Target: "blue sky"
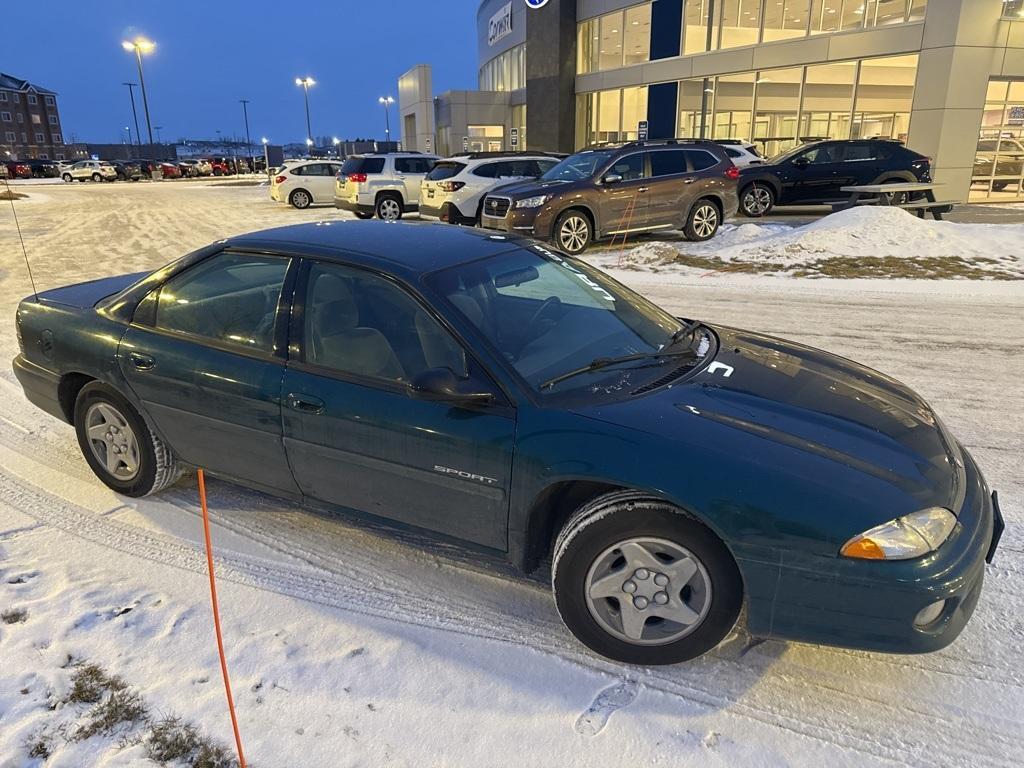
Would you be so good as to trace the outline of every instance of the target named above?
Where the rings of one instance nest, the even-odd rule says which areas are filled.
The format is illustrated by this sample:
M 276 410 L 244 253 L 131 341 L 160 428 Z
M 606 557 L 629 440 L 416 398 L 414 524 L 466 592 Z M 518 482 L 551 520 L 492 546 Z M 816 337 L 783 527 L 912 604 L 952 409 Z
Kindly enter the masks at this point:
M 432 63 L 435 94 L 451 88 L 476 88 L 475 15 L 479 0 L 306 0 L 302 2 L 214 0 L 91 0 L 84 2 L 59 0 L 59 14 L 51 2 L 44 17 L 34 3 L 15 3 L 4 9 L 0 70 L 58 92 L 65 141 L 117 142 L 133 119 L 125 81 L 139 81 L 134 57 L 122 49 L 121 40 L 140 33 L 157 42 L 157 49 L 143 61 L 151 115 L 164 140 L 180 138 L 216 138 L 216 133 L 244 135 L 240 98 L 249 98 L 249 124 L 254 143 L 266 135 L 274 144 L 305 139 L 305 118 L 301 88 L 294 84 L 295 77 L 310 75 L 318 82 L 309 92 L 314 135 L 384 138 L 384 114 L 377 97 L 397 94 L 397 77 L 417 63 Z M 146 137 L 141 101 L 136 90 L 140 125 Z M 397 133 L 397 103 L 391 110 L 392 130 Z

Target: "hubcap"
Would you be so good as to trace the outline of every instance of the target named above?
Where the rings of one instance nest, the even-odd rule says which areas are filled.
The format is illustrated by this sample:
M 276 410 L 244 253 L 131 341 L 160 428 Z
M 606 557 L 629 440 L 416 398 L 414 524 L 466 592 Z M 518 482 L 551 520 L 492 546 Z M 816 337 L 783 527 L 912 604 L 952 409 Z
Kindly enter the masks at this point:
M 589 236 L 587 223 L 581 216 L 571 216 L 564 221 L 560 230 L 559 236 L 560 242 L 563 248 L 571 253 L 577 252 L 585 248 Z
M 608 548 L 597 557 L 589 570 L 584 583 L 585 598 L 590 613 L 603 629 L 612 635 L 633 645 L 663 645 L 676 641 L 696 630 L 707 616 L 711 603 L 711 582 L 703 563 L 685 547 L 665 539 L 638 537 L 622 541 Z
M 295 202 L 298 207 L 306 207 L 308 204 L 308 197 L 304 192 L 299 192 L 294 195 Z
M 399 204 L 394 200 L 389 198 L 381 202 L 379 208 L 380 218 L 387 220 L 397 220 L 400 214 Z
M 717 228 L 718 218 L 718 213 L 716 208 L 711 205 L 701 205 L 694 214 L 693 223 L 693 227 L 696 234 L 701 238 L 708 238 L 712 236 Z
M 115 407 L 108 403 L 94 403 L 86 412 L 85 425 L 90 447 L 95 458 L 106 470 L 112 476 L 119 480 L 130 481 L 139 473 L 139 447 L 134 433 L 126 419 Z
M 761 215 L 767 211 L 771 202 L 771 195 L 767 189 L 755 187 L 747 192 L 744 199 L 745 207 L 748 213 L 756 215 Z

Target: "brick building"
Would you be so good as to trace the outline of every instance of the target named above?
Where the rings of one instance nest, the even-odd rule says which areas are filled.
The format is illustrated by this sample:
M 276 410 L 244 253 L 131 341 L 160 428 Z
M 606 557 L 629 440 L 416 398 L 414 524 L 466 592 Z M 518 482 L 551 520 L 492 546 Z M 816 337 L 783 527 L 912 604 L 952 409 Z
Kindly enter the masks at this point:
M 5 73 L 0 73 L 0 156 L 8 151 L 13 159 L 32 159 L 36 158 L 65 159 L 65 147 L 61 121 L 59 116 L 56 93 Z

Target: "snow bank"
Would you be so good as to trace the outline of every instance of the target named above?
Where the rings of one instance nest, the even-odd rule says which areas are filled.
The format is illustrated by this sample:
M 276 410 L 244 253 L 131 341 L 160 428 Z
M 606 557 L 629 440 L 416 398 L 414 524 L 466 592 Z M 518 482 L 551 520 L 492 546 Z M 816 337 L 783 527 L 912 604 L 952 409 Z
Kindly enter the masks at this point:
M 767 266 L 798 267 L 836 258 L 861 258 L 918 259 L 951 258 L 967 260 L 977 267 L 1012 271 L 1024 275 L 1024 225 L 957 223 L 921 219 L 901 209 L 877 206 L 864 206 L 836 213 L 804 226 L 753 223 L 724 226 L 718 236 L 706 243 L 646 243 L 627 252 L 622 259 L 625 264 L 642 267 L 670 262 L 679 254 L 735 262 L 761 263 Z

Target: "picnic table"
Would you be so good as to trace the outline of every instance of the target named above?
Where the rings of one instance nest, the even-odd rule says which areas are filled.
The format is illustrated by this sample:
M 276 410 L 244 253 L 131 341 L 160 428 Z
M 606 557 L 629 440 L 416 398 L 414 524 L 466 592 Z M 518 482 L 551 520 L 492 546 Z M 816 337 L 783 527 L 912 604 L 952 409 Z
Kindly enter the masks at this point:
M 951 212 L 954 201 L 937 201 L 934 191 L 936 184 L 928 182 L 897 182 L 891 183 L 843 186 L 840 191 L 851 194 L 848 200 L 832 205 L 833 212 L 850 208 L 859 205 L 882 205 L 898 207 L 904 210 L 915 212 L 920 218 L 924 218 L 926 213 L 930 213 L 936 220 L 942 220 L 942 215 Z M 903 193 L 908 196 L 902 202 L 895 202 L 895 193 Z M 909 196 L 915 193 L 923 195 L 924 199 L 911 200 Z

